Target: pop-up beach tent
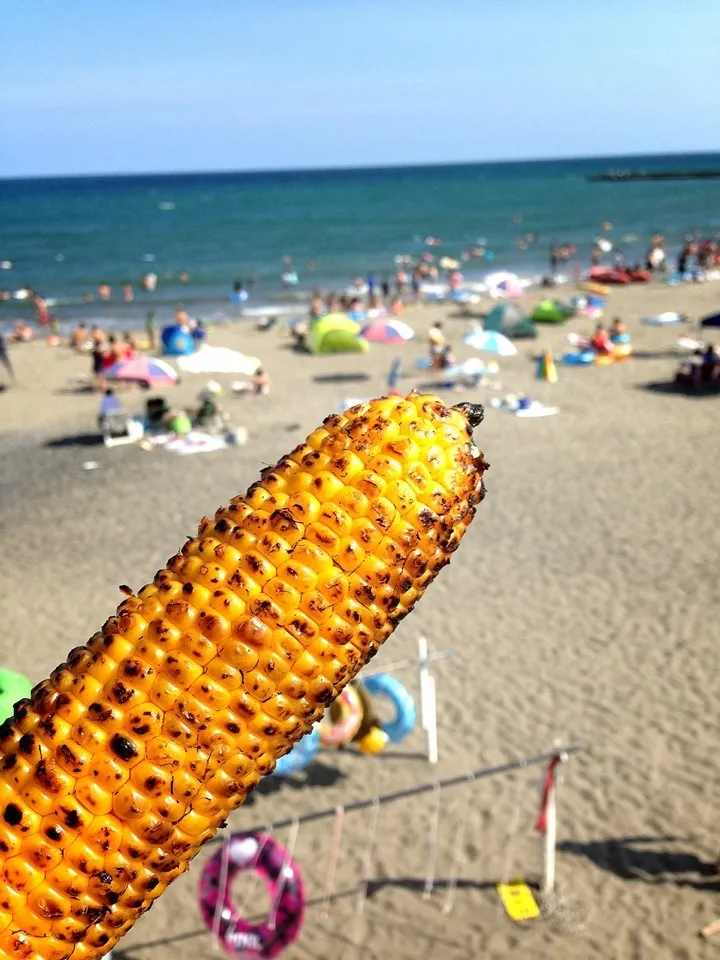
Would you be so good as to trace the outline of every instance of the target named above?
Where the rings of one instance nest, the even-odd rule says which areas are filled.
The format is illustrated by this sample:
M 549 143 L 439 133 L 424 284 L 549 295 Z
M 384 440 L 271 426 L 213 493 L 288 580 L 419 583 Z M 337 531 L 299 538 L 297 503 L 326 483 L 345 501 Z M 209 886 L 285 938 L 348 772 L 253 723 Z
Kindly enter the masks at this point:
M 492 310 L 485 318 L 483 322 L 483 329 L 487 332 L 493 332 L 500 333 L 509 338 L 534 338 L 538 335 L 531 319 L 520 310 L 516 305 L 508 303 L 501 303 Z
M 565 307 L 557 301 L 551 299 L 547 299 L 542 301 L 536 306 L 531 315 L 531 319 L 537 323 L 562 323 L 571 315 L 572 311 Z
M 308 338 L 308 343 L 312 353 L 319 354 L 350 352 L 368 352 L 369 344 L 361 335 L 361 326 L 342 313 L 333 313 L 322 317 L 313 323 Z

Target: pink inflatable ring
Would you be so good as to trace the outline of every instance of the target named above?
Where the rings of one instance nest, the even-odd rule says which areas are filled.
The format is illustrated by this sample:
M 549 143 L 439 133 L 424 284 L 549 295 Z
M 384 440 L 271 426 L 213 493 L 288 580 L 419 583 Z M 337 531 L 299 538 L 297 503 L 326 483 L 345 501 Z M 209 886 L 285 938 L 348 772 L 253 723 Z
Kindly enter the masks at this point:
M 201 875 L 198 894 L 202 917 L 205 924 L 217 937 L 224 950 L 238 960 L 249 957 L 272 958 L 277 956 L 298 937 L 303 921 L 306 901 L 303 881 L 299 869 L 283 847 L 269 836 L 259 833 L 233 834 L 226 843 L 207 863 Z M 246 870 L 254 870 L 266 884 L 273 905 L 270 916 L 255 925 L 242 917 L 232 902 L 230 895 L 233 880 L 237 874 Z

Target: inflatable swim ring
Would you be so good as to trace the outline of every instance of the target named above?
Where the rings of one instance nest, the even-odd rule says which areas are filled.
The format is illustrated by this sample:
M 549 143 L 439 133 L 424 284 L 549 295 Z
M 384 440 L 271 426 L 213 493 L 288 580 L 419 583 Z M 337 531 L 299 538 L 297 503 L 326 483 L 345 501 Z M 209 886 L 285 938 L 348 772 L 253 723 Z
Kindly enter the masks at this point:
M 305 769 L 314 758 L 320 746 L 321 741 L 320 730 L 315 725 L 309 734 L 300 739 L 288 753 L 278 759 L 272 775 L 279 777 L 288 777 Z
M 631 338 L 630 334 L 624 333 L 618 333 L 610 336 L 611 341 L 615 344 L 626 344 L 631 342 Z
M 249 957 L 270 958 L 278 956 L 286 947 L 297 939 L 303 922 L 306 901 L 303 881 L 299 869 L 284 848 L 270 837 L 261 833 L 233 834 L 224 846 L 207 862 L 200 879 L 198 897 L 202 918 L 208 929 L 216 933 L 223 948 L 230 956 L 242 960 Z M 235 907 L 230 896 L 233 881 L 238 874 L 251 869 L 264 881 L 273 904 L 270 916 L 260 923 L 252 924 L 242 917 Z M 219 889 L 224 878 L 223 889 Z
M 628 358 L 633 352 L 633 348 L 632 344 L 629 340 L 618 342 L 616 343 L 613 350 L 613 355 L 615 360 L 620 360 Z
M 378 754 L 387 746 L 389 739 L 381 728 L 380 721 L 375 712 L 373 701 L 364 683 L 359 683 L 356 688 L 361 701 L 363 710 L 362 722 L 353 742 L 355 742 L 363 753 Z
M 362 700 L 356 689 L 347 685 L 330 709 L 328 718 L 321 721 L 319 731 L 320 742 L 326 747 L 338 747 L 352 741 L 357 734 L 362 724 L 364 713 Z
M 416 709 L 412 698 L 407 689 L 394 676 L 387 674 L 378 674 L 369 676 L 363 683 L 366 691 L 372 696 L 383 696 L 390 700 L 395 710 L 395 717 L 391 722 L 381 724 L 381 729 L 392 743 L 399 743 L 411 733 L 416 723 Z

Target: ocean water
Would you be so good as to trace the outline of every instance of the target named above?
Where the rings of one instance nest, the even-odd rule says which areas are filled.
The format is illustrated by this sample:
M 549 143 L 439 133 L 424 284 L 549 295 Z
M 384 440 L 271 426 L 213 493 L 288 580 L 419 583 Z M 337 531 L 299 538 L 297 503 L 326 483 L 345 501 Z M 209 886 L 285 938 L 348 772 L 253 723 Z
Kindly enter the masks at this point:
M 250 288 L 249 306 L 307 295 L 314 286 L 340 291 L 360 275 L 392 276 L 397 255 L 417 256 L 427 249 L 423 239 L 430 234 L 443 240 L 431 253 L 454 256 L 481 240 L 492 254 L 492 262 L 473 260 L 464 265 L 465 278 L 478 281 L 491 270 L 511 269 L 527 277 L 547 272 L 550 243 L 576 244 L 578 262 L 587 265 L 592 242 L 606 220 L 614 225 L 607 235 L 632 260 L 643 258 L 651 233 L 663 231 L 672 252 L 692 230 L 707 235 L 720 231 L 720 180 L 592 183 L 586 177 L 612 169 L 720 169 L 720 154 L 690 155 L 345 170 L 0 180 L 0 260 L 12 261 L 12 269 L 0 271 L 0 289 L 31 287 L 54 301 L 53 312 L 62 319 L 101 317 L 106 322 L 143 312 L 152 302 L 161 318 L 180 300 L 194 313 L 211 319 L 239 313 L 229 299 L 234 280 L 242 279 Z M 283 293 L 280 278 L 288 255 L 300 277 L 298 288 Z M 0 304 L 0 316 L 9 320 L 31 308 L 18 300 Z M 139 289 L 139 279 L 149 269 L 158 274 L 159 287 L 153 296 Z M 110 303 L 83 302 L 103 282 L 113 287 Z M 122 303 L 120 287 L 133 282 L 137 298 L 131 307 Z M 517 248 L 517 240 L 527 234 L 538 235 L 525 251 Z M 190 274 L 187 285 L 177 281 L 181 270 Z

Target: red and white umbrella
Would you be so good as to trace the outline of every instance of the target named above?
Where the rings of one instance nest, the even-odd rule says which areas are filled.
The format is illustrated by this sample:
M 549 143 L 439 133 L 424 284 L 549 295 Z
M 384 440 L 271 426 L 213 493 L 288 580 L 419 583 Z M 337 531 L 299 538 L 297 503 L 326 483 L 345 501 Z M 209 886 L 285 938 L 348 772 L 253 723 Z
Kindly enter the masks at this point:
M 104 373 L 110 379 L 130 381 L 147 384 L 154 387 L 174 385 L 178 379 L 178 375 L 172 366 L 161 359 L 140 355 L 136 355 L 126 360 L 122 360 L 117 362 Z

